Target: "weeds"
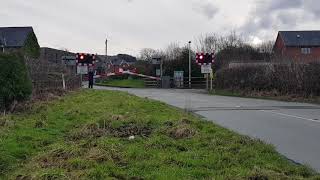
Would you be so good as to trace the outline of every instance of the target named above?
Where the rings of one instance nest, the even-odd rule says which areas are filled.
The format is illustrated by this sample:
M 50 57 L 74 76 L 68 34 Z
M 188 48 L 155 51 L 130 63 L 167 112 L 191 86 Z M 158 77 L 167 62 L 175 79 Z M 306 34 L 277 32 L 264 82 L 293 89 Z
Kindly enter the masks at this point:
M 170 137 L 177 139 L 191 138 L 197 133 L 195 129 L 192 128 L 190 124 L 191 122 L 189 120 L 185 119 L 181 121 L 180 121 L 175 125 L 168 130 L 168 133 Z

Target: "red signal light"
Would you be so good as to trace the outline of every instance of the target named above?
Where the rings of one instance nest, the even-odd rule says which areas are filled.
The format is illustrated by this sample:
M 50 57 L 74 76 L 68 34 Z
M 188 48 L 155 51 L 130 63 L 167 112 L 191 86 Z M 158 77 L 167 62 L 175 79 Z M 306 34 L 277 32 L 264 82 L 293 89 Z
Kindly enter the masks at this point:
M 199 65 L 210 65 L 214 63 L 215 63 L 215 53 L 210 53 L 212 54 L 206 53 L 196 53 L 196 63 Z
M 84 55 L 81 55 L 80 58 L 82 60 L 84 60 Z

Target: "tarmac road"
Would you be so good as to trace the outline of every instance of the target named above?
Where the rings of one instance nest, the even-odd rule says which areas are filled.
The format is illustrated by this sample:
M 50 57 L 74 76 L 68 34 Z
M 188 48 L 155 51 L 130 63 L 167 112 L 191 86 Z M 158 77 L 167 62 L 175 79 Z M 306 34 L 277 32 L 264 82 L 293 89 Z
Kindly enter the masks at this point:
M 241 134 L 260 139 L 267 143 L 272 144 L 276 147 L 277 151 L 284 155 L 288 158 L 298 163 L 305 164 L 320 172 L 320 106 L 311 104 L 301 103 L 294 103 L 269 100 L 252 99 L 235 97 L 215 96 L 209 95 L 201 90 L 181 90 L 149 89 L 127 89 L 100 87 L 95 87 L 95 89 L 115 90 L 124 91 L 142 97 L 147 97 L 151 99 L 158 100 L 177 107 L 190 110 L 199 115 L 222 126 L 235 131 Z

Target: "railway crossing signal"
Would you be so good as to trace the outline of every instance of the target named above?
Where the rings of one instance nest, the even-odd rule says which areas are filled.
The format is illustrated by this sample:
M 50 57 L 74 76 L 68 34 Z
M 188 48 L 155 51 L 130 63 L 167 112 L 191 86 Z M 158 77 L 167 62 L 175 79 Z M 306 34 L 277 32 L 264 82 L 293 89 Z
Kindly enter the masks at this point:
M 94 66 L 96 59 L 95 55 L 93 54 L 77 53 L 76 56 L 76 63 L 80 66 Z
M 215 61 L 215 53 L 196 53 L 196 63 L 200 65 L 212 65 Z
M 206 80 L 206 87 L 209 91 L 209 73 L 211 76 L 211 84 L 210 88 L 212 91 L 213 85 L 213 80 L 212 76 L 213 72 L 212 68 L 212 64 L 215 63 L 215 54 L 214 52 L 212 53 L 196 53 L 196 63 L 201 66 L 201 73 L 204 74 L 205 74 Z

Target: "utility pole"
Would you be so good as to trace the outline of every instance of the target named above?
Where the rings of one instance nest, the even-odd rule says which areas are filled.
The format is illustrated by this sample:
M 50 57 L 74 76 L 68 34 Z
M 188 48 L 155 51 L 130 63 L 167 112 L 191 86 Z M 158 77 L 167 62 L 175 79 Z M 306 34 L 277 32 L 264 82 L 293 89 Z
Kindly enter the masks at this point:
M 213 89 L 213 73 L 214 72 L 210 73 L 210 81 L 211 79 L 210 84 L 210 91 L 214 90 Z
M 191 41 L 189 41 L 189 87 L 191 90 Z
M 108 57 L 108 39 L 106 39 L 105 44 L 105 52 L 106 58 L 105 58 L 107 61 Z
M 163 60 L 164 59 L 160 58 L 160 77 L 162 81 L 163 79 Z

